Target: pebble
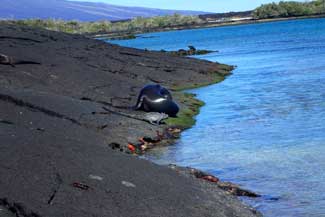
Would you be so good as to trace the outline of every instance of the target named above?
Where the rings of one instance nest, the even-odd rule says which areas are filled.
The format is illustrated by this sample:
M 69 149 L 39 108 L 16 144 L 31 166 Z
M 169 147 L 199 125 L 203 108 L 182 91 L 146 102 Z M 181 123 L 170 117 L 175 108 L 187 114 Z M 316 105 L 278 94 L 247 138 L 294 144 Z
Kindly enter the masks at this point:
M 124 185 L 124 186 L 129 187 L 135 188 L 137 186 L 133 184 L 133 183 L 125 181 L 120 182 Z
M 103 179 L 103 177 L 95 175 L 89 175 L 89 178 L 95 180 L 102 181 Z

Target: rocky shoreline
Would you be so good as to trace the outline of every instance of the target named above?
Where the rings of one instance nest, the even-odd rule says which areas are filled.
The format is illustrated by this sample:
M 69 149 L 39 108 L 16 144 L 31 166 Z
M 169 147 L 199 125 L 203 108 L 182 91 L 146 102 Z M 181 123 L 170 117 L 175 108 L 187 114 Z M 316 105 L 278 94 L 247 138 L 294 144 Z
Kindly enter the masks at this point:
M 175 56 L 188 56 L 203 55 L 215 52 L 219 52 L 217 51 L 207 50 L 201 49 L 197 49 L 194 47 L 195 46 L 189 45 L 187 50 L 185 49 L 180 49 L 176 51 L 171 51 L 161 50 L 161 52 L 168 53 Z
M 193 124 L 192 116 L 196 114 L 202 104 L 191 95 L 184 94 L 178 90 L 218 82 L 231 72 L 232 67 L 212 62 L 181 57 L 175 57 L 159 52 L 145 51 L 117 46 L 78 35 L 71 35 L 39 29 L 2 23 L 0 27 L 0 37 L 1 53 L 20 60 L 40 63 L 36 64 L 0 65 L 0 188 L 0 214 L 6 216 L 124 216 L 144 217 L 167 216 L 261 216 L 256 210 L 244 205 L 236 198 L 218 187 L 207 185 L 205 180 L 191 179 L 167 167 L 159 166 L 152 163 L 124 153 L 129 152 L 128 145 L 146 142 L 151 145 L 161 145 L 176 139 L 181 130 Z M 158 83 L 170 89 L 181 108 L 181 112 L 177 118 L 167 120 L 165 125 L 156 126 L 140 120 L 118 115 L 120 111 L 141 116 L 143 112 L 121 109 L 135 104 L 138 91 L 147 83 Z

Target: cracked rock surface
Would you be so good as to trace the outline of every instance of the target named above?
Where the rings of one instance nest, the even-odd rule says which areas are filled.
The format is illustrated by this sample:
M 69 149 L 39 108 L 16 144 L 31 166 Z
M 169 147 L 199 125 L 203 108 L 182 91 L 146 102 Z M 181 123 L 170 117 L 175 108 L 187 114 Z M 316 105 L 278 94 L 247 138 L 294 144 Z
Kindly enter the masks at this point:
M 0 23 L 0 52 L 18 59 L 40 62 L 42 65 L 0 65 L 0 216 L 36 217 L 55 216 L 59 217 L 66 216 L 87 217 L 91 216 L 134 217 L 188 217 L 195 216 L 199 217 L 210 216 L 222 217 L 231 216 L 260 216 L 255 211 L 244 205 L 236 198 L 218 189 L 208 189 L 195 180 L 187 178 L 166 167 L 158 166 L 150 162 L 113 150 L 108 145 L 112 143 L 123 144 L 134 141 L 143 136 L 150 137 L 163 130 L 163 126 L 154 126 L 145 122 L 105 111 L 102 107 L 130 106 L 134 105 L 139 91 L 145 84 L 157 82 L 167 87 L 180 86 L 195 82 L 206 83 L 213 79 L 212 73 L 223 69 L 219 64 L 187 58 L 173 57 L 163 53 L 144 51 L 113 45 L 79 36 L 17 26 Z M 124 111 L 137 115 L 142 112 Z

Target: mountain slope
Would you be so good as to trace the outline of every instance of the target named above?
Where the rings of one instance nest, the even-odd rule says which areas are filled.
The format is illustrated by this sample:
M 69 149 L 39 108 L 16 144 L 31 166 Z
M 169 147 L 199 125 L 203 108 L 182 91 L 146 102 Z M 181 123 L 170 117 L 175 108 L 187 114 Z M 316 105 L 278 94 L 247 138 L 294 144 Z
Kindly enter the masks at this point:
M 172 14 L 177 13 L 187 15 L 194 15 L 203 14 L 207 12 L 189 11 L 165 10 L 148 8 L 119 6 L 102 3 L 86 2 L 82 2 L 62 0 L 0 0 L 1 4 L 0 11 L 0 19 L 19 19 L 38 18 L 43 19 L 52 18 L 68 20 L 93 21 L 106 19 L 111 20 L 120 20 L 133 18 L 138 16 L 147 17 Z

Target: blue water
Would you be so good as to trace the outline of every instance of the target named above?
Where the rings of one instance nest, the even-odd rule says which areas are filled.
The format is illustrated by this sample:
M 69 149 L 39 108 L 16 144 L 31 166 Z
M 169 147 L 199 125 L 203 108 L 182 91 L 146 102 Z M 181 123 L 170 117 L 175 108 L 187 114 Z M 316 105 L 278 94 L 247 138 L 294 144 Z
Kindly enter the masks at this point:
M 210 172 L 225 180 L 232 181 L 263 195 L 261 199 L 243 199 L 248 203 L 254 206 L 266 216 L 275 217 L 325 216 L 325 19 L 306 20 L 279 22 L 206 29 L 189 30 L 149 34 L 145 35 L 154 37 L 125 41 L 114 41 L 119 44 L 138 48 L 174 50 L 192 45 L 201 49 L 219 50 L 219 52 L 199 57 L 205 59 L 238 66 L 231 76 L 221 83 L 191 91 L 206 103 L 197 117 L 197 124 L 183 133 L 178 143 L 173 146 L 154 150 L 146 156 L 154 161 L 163 164 L 174 163 L 179 165 L 196 167 Z

